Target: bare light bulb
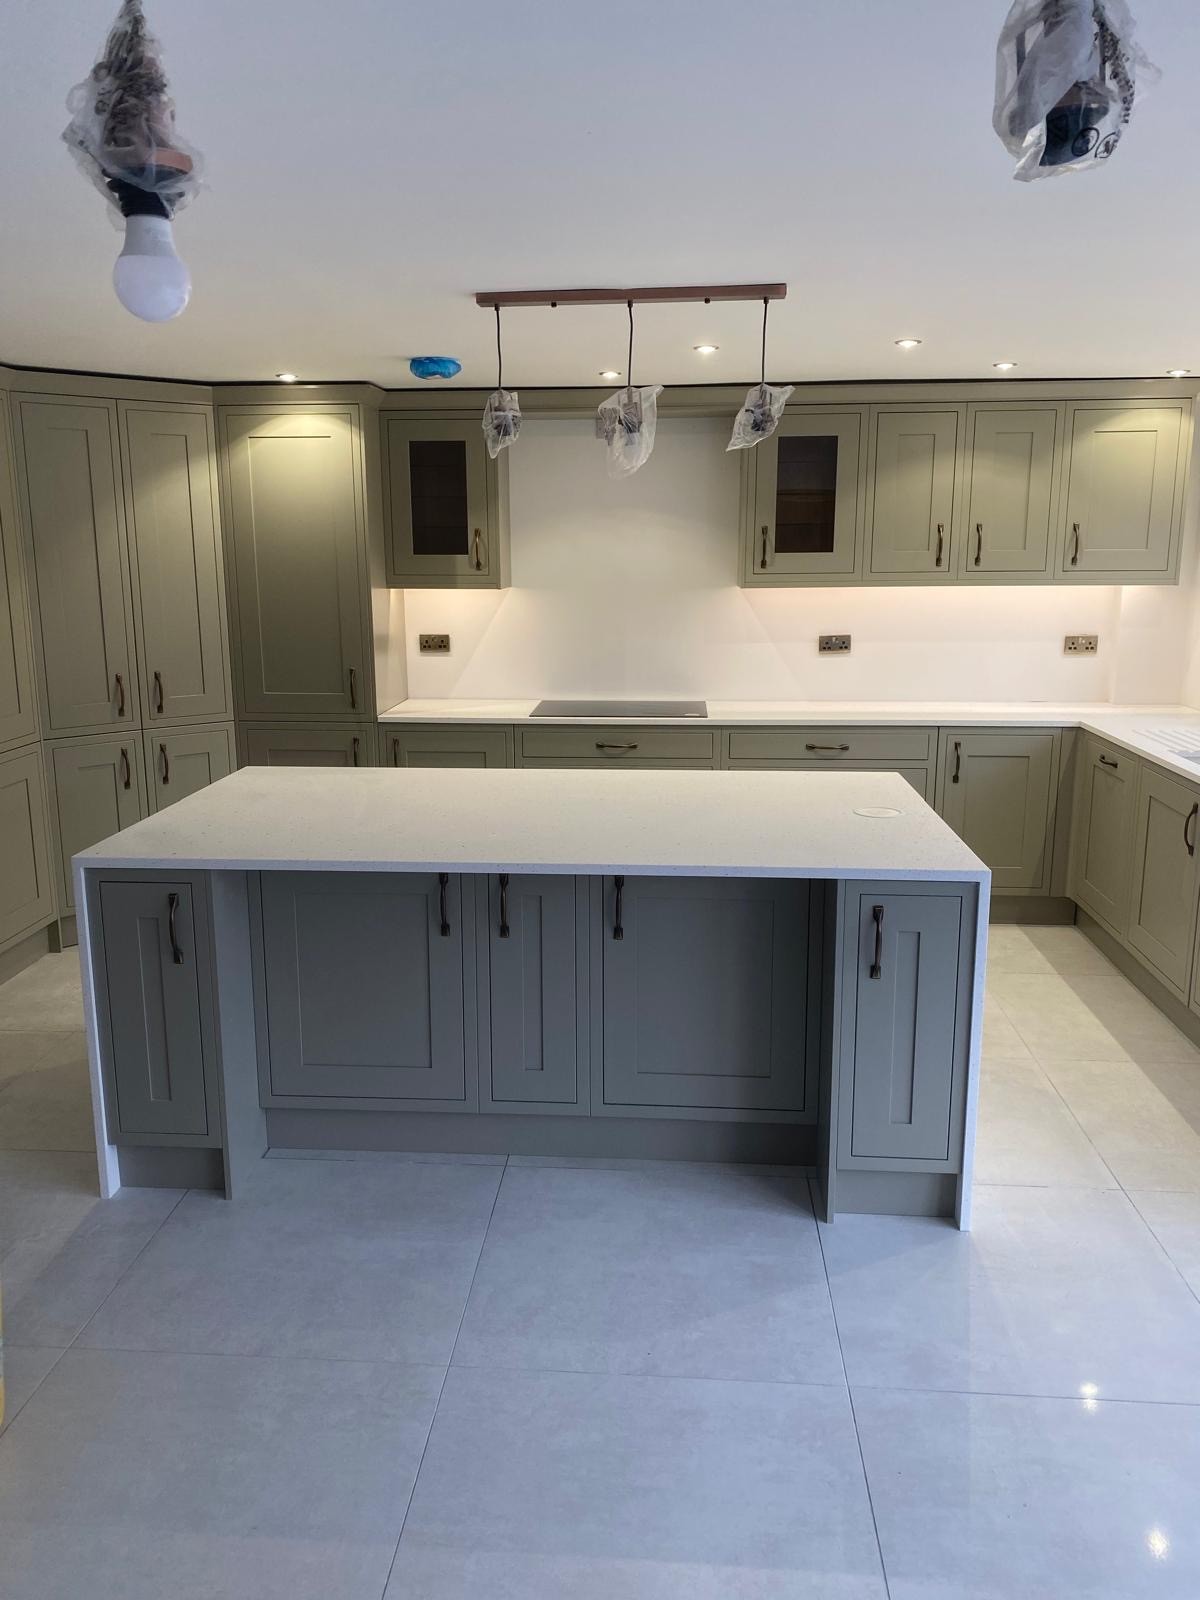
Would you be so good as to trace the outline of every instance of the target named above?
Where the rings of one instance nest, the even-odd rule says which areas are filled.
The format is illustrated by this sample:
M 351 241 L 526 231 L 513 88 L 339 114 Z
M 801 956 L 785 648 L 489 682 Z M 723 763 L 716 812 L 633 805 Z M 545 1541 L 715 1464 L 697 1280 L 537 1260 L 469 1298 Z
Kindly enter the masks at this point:
M 170 219 L 164 216 L 133 215 L 126 218 L 125 244 L 112 270 L 114 289 L 122 305 L 135 316 L 150 322 L 163 322 L 178 316 L 188 304 L 191 292 L 191 280 L 187 267 L 176 253 Z

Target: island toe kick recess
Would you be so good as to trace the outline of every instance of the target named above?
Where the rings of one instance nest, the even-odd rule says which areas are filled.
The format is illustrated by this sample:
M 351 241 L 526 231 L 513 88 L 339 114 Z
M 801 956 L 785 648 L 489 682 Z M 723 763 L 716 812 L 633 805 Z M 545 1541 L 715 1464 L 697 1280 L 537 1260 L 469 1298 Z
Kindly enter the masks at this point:
M 610 817 L 631 858 L 613 860 L 613 841 L 594 836 L 602 863 L 583 847 L 584 800 L 614 808 L 611 775 L 499 772 L 490 807 L 473 774 L 489 861 L 467 861 L 462 843 L 429 860 L 436 818 L 451 828 L 464 774 L 429 772 L 334 774 L 260 768 L 238 774 L 162 814 L 75 858 L 102 1189 L 110 1194 L 123 1183 L 210 1186 L 236 1196 L 268 1149 L 382 1150 L 778 1162 L 810 1167 L 818 1177 L 823 1210 L 949 1215 L 968 1225 L 989 875 L 900 778 L 887 774 L 621 774 L 624 810 L 632 777 L 647 810 L 640 833 Z M 331 777 L 369 779 L 369 799 L 342 782 L 322 800 L 313 855 L 302 858 L 267 813 L 286 818 L 298 776 L 328 786 Z M 704 796 L 704 781 L 721 803 L 684 826 L 678 802 Z M 844 819 L 844 869 L 831 871 L 832 822 Z M 362 839 L 383 807 L 390 854 Z M 237 839 L 237 805 L 255 814 L 256 840 Z M 760 843 L 731 849 L 737 813 Z M 566 799 L 568 839 L 546 838 Z M 335 849 L 333 822 L 356 841 Z M 420 801 L 425 823 L 412 825 L 410 803 Z

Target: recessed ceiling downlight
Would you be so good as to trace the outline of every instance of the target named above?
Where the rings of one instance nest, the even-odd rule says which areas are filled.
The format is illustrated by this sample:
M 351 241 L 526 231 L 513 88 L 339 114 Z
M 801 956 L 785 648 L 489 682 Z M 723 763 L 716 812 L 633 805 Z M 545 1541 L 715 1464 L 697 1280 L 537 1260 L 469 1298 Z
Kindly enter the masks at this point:
M 993 363 L 993 369 L 1004 372 L 1013 370 L 1017 364 L 1012 361 L 998 361 Z
M 897 347 L 906 350 L 912 349 L 921 345 L 923 341 L 921 339 L 913 337 L 902 337 L 894 341 Z
M 610 369 L 599 372 L 598 376 L 602 379 L 609 381 L 617 380 L 621 375 L 620 371 Z
M 297 374 L 290 372 L 284 371 L 276 374 L 277 380 L 286 383 L 293 383 L 297 381 Z
M 1176 368 L 1174 369 L 1169 369 L 1167 375 L 1173 378 L 1180 378 L 1191 375 L 1190 369 Z
M 698 344 L 693 347 L 695 353 L 703 355 L 710 355 L 717 352 L 718 346 L 711 344 Z

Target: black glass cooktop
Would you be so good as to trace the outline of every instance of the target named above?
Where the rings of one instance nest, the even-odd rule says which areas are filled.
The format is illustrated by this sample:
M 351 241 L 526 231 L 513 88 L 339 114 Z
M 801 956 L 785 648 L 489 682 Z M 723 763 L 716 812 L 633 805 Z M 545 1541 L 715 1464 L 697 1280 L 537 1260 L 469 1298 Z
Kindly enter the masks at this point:
M 574 718 L 707 718 L 706 702 L 687 700 L 676 701 L 612 700 L 547 700 L 538 703 L 530 715 L 534 717 Z

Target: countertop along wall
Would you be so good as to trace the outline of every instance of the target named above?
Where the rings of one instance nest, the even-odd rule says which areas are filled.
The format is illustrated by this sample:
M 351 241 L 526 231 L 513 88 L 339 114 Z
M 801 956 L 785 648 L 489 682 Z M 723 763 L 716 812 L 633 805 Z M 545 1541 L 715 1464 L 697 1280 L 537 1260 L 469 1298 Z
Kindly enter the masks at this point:
M 740 590 L 737 586 L 739 458 L 724 451 L 731 419 L 660 419 L 654 455 L 634 478 L 611 482 L 590 420 L 527 420 L 511 453 L 512 589 L 502 591 L 409 590 L 405 596 L 410 697 L 689 696 L 726 699 L 1200 702 L 1200 634 L 1196 614 L 1196 472 L 1186 527 L 1180 587 L 1058 586 Z M 850 631 L 854 649 L 849 657 L 818 657 L 817 634 Z M 1067 631 L 1100 634 L 1097 657 L 1067 657 L 1062 648 Z M 420 656 L 419 632 L 450 632 L 449 656 Z

